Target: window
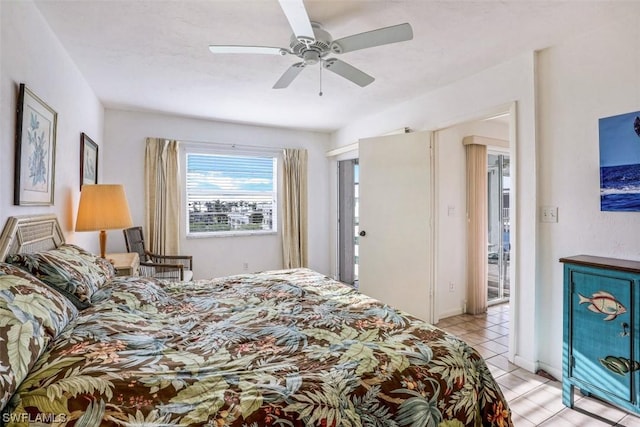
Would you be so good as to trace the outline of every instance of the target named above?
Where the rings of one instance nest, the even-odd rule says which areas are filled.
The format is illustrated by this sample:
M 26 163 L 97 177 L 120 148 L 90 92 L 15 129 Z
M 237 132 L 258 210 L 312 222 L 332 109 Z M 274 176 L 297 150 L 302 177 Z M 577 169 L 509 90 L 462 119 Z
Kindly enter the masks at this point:
M 264 233 L 275 232 L 277 227 L 276 196 L 277 159 L 272 155 L 255 156 L 247 155 L 229 155 L 194 153 L 186 153 L 186 197 L 188 208 L 188 235 L 226 235 Z

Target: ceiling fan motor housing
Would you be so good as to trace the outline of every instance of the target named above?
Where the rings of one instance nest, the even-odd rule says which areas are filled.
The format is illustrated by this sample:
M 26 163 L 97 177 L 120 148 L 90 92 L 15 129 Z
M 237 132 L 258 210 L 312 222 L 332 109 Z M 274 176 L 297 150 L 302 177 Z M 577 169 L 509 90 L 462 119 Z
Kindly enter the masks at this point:
M 333 40 L 330 34 L 324 29 L 320 23 L 316 22 L 311 22 L 312 27 L 315 39 L 311 39 L 304 37 L 297 38 L 295 34 L 291 36 L 290 47 L 292 53 L 302 59 L 306 65 L 312 65 L 318 63 L 320 60 L 331 52 L 331 45 Z

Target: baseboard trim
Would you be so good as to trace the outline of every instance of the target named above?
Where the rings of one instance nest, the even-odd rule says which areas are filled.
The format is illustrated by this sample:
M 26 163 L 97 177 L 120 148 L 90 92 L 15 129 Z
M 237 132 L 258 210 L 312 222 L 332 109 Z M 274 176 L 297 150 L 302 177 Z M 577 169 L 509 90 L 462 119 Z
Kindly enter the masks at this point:
M 457 309 L 455 310 L 451 310 L 447 312 L 438 313 L 437 319 L 440 320 L 442 320 L 446 318 L 463 314 L 463 313 L 462 309 Z
M 513 363 L 519 367 L 524 369 L 532 373 L 536 372 L 538 368 L 538 363 L 523 358 L 517 355 L 513 357 L 515 358 Z
M 562 370 L 542 362 L 538 362 L 539 368 L 543 370 L 555 378 L 556 380 L 561 381 L 562 377 Z

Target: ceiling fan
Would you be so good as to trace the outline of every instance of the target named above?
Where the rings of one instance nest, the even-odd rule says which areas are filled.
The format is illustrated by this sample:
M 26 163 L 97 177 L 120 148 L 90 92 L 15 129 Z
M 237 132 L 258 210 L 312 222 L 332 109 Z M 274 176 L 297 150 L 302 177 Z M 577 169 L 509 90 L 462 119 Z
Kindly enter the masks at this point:
M 411 26 L 407 23 L 386 27 L 333 40 L 331 34 L 325 30 L 321 24 L 310 20 L 302 0 L 279 0 L 280 5 L 293 31 L 288 48 L 257 46 L 229 45 L 209 45 L 210 51 L 215 54 L 245 54 L 294 55 L 303 60 L 290 66 L 274 85 L 273 89 L 280 89 L 288 87 L 291 83 L 305 67 L 319 63 L 322 67 L 339 75 L 362 87 L 368 86 L 375 78 L 337 58 L 329 58 L 329 54 L 341 54 L 382 45 L 410 40 L 414 37 Z

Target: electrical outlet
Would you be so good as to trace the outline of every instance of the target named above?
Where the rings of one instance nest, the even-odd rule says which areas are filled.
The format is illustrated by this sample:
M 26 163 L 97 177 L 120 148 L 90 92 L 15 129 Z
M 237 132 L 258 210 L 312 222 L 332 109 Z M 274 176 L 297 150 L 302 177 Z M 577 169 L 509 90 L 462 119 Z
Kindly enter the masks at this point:
M 453 282 L 449 282 L 449 292 L 454 292 L 455 290 L 455 286 Z
M 542 209 L 541 222 L 558 222 L 558 207 L 547 206 L 543 206 Z
M 249 264 L 246 262 L 244 262 L 243 265 L 243 271 L 247 272 L 249 269 Z

